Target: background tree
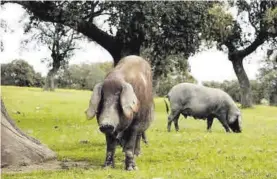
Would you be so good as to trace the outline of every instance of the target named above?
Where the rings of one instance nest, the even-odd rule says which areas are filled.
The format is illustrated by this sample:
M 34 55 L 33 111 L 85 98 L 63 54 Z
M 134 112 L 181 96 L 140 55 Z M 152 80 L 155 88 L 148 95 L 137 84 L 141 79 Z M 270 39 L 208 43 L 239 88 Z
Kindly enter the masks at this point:
M 240 91 L 239 84 L 236 80 L 229 80 L 231 81 L 226 80 L 222 82 L 210 81 L 205 81 L 202 83 L 205 87 L 206 86 L 214 88 L 218 88 L 221 89 L 226 92 L 232 97 L 235 102 L 239 102 L 241 98 L 241 96 L 239 92 Z
M 277 2 L 275 1 L 252 1 L 248 3 L 244 0 L 237 1 L 232 5 L 238 9 L 238 16 L 234 19 L 224 6 L 220 6 L 216 5 L 212 8 L 209 11 L 206 22 L 206 26 L 203 30 L 202 38 L 208 41 L 216 42 L 219 49 L 227 48 L 228 52 L 228 59 L 232 62 L 234 70 L 239 82 L 242 95 L 241 96 L 241 103 L 243 107 L 248 107 L 252 106 L 251 85 L 243 66 L 243 61 L 245 57 L 252 53 L 260 46 L 266 43 L 275 46 L 277 39 Z M 253 28 L 253 34 L 248 30 Z M 246 25 L 247 30 L 243 30 L 245 25 Z
M 214 88 L 218 88 L 221 89 L 229 94 L 233 99 L 235 101 L 239 103 L 240 102 L 242 97 L 241 98 L 240 88 L 239 84 L 237 80 L 224 80 L 223 82 L 207 81 L 203 82 L 203 85 L 206 86 Z M 252 100 L 254 104 L 260 104 L 262 99 L 266 97 L 264 92 L 264 86 L 260 81 L 256 80 L 250 80 L 250 83 L 252 87 Z
M 24 86 L 33 87 L 42 87 L 44 83 L 44 80 L 40 73 L 36 73 L 31 65 L 29 65 L 26 61 L 19 59 L 18 60 L 14 60 L 10 63 L 5 64 L 1 64 L 1 84 L 4 85 Z
M 60 67 L 64 67 L 68 64 L 68 60 L 73 56 L 74 50 L 78 48 L 75 40 L 81 39 L 83 37 L 73 30 L 69 28 L 57 23 L 53 23 L 39 22 L 30 21 L 25 28 L 26 33 L 32 33 L 31 39 L 27 39 L 23 41 L 23 45 L 26 46 L 26 44 L 36 41 L 40 43 L 40 45 L 46 45 L 50 51 L 51 55 L 51 59 L 47 58 L 42 59 L 42 61 L 47 63 L 47 64 L 50 69 L 47 75 L 44 89 L 52 91 L 55 89 L 55 76 L 60 68 Z
M 108 70 L 108 64 L 106 63 L 94 63 L 92 64 L 88 64 L 70 65 L 69 68 L 60 71 L 57 76 L 57 85 L 62 88 L 81 89 L 85 89 L 92 90 L 96 83 L 103 81 L 105 76 L 107 72 L 104 70 Z M 110 66 L 111 68 L 111 63 Z
M 170 73 L 164 74 L 160 76 L 156 79 L 157 82 L 155 88 L 156 95 L 161 96 L 165 96 L 173 86 L 179 83 L 186 82 L 195 83 L 197 82 L 194 78 L 190 73 L 190 68 L 188 62 L 188 61 L 183 59 L 183 55 L 173 55 L 166 57 L 169 58 L 164 60 L 168 61 L 171 65 L 169 66 L 172 68 Z
M 109 73 L 112 69 L 113 67 L 113 63 L 111 62 L 106 62 L 102 63 L 96 63 L 96 67 L 97 65 L 105 74 Z
M 273 55 L 269 55 L 269 57 L 264 59 L 263 64 L 264 65 L 260 68 L 259 73 L 257 77 L 263 87 L 263 97 L 269 101 L 271 105 L 277 105 L 277 59 L 277 51 L 274 51 L 276 52 L 271 54 Z

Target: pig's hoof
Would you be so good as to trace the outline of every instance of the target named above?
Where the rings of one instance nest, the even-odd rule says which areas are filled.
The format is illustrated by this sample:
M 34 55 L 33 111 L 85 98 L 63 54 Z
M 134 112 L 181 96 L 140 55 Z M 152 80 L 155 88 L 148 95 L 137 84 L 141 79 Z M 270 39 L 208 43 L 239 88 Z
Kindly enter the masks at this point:
M 103 167 L 104 169 L 113 168 L 114 168 L 114 163 L 105 163 Z
M 136 167 L 136 166 L 135 162 L 130 162 L 126 163 L 126 168 L 124 168 L 128 171 L 131 171 L 139 169 Z
M 141 154 L 142 153 L 138 150 L 137 150 L 133 153 L 137 156 L 140 156 Z
M 129 171 L 133 171 L 138 170 L 138 167 L 136 166 L 129 166 L 129 168 L 128 166 L 126 170 Z

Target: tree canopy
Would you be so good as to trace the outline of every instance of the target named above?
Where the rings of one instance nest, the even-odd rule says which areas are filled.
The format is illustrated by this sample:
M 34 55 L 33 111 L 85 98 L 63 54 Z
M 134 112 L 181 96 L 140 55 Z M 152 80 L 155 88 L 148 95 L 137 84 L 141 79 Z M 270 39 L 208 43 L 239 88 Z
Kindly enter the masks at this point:
M 209 7 L 219 2 L 142 2 L 138 1 L 120 2 L 83 1 L 85 2 L 75 1 L 53 2 L 47 1 L 43 2 L 33 1 L 12 2 L 20 4 L 31 14 L 32 21 L 40 20 L 54 22 L 69 26 L 93 40 L 110 52 L 113 57 L 116 64 L 120 57 L 131 54 L 135 54 L 139 55 L 143 50 L 147 49 L 149 58 L 152 64 L 155 76 L 168 73 L 173 68 L 165 68 L 171 66 L 166 57 L 172 55 L 183 55 L 183 59 L 187 60 L 188 57 L 196 52 L 200 44 L 200 39 L 199 35 L 203 22 L 205 16 L 208 12 Z M 105 19 L 106 24 L 105 28 L 100 26 L 97 19 Z

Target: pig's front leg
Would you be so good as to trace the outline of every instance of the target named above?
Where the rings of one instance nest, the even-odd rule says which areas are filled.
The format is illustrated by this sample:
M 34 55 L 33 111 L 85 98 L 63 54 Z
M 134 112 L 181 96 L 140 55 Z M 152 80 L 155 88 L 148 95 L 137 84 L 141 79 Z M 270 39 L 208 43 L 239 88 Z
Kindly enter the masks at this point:
M 131 170 L 135 170 L 137 169 L 134 158 L 134 151 L 136 143 L 137 135 L 137 131 L 134 130 L 130 130 L 129 135 L 126 141 L 126 143 L 124 147 L 125 155 L 125 169 L 131 171 Z
M 114 136 L 110 134 L 106 134 L 106 159 L 104 165 L 104 167 L 114 167 L 114 156 L 117 142 L 115 137 Z

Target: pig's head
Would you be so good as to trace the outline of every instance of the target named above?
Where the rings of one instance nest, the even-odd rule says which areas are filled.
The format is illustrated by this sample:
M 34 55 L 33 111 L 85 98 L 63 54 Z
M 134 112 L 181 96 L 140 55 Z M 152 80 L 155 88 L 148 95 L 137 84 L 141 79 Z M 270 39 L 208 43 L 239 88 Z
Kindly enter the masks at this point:
M 232 131 L 236 133 L 238 133 L 242 132 L 242 128 L 241 124 L 242 126 L 241 122 L 242 123 L 241 119 L 241 115 L 239 111 L 235 111 L 237 112 L 230 112 L 228 115 L 228 124 Z
M 125 129 L 131 122 L 135 113 L 138 112 L 139 106 L 139 102 L 135 94 L 132 86 L 129 83 L 122 81 L 106 80 L 102 83 L 99 83 L 95 86 L 89 103 L 89 107 L 86 111 L 87 118 L 92 119 L 96 115 L 99 126 L 100 131 L 104 133 L 112 133 L 116 131 L 120 131 Z

